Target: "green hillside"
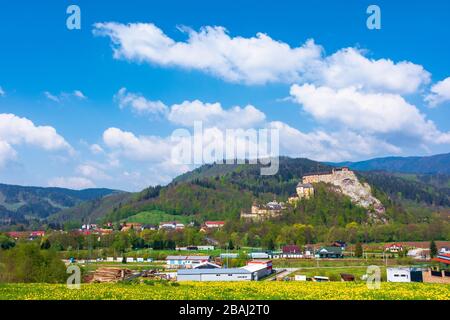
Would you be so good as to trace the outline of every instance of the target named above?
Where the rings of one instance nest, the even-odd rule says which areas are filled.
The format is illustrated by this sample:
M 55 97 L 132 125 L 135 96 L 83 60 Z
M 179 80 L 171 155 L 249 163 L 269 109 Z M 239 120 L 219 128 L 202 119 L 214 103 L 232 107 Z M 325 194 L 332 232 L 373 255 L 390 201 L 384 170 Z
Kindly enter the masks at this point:
M 33 224 L 38 224 L 50 216 L 66 209 L 75 207 L 87 201 L 98 199 L 108 195 L 117 193 L 118 191 L 107 189 L 96 189 L 74 190 L 62 188 L 29 187 L 12 185 L 0 184 L 0 228 L 4 226 L 20 224 L 26 226 Z

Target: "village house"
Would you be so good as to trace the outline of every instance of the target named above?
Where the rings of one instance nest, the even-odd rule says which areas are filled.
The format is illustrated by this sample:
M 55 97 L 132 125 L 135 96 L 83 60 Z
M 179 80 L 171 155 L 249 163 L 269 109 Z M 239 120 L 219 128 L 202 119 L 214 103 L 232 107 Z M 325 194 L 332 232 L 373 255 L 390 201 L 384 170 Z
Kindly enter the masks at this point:
M 169 231 L 174 230 L 183 230 L 185 227 L 185 225 L 181 223 L 174 221 L 172 222 L 161 222 L 159 226 L 159 230 L 165 230 Z
M 344 249 L 345 249 L 347 245 L 346 242 L 338 240 L 336 241 L 335 241 L 330 245 L 334 247 L 338 247 Z
M 166 264 L 167 268 L 172 269 L 177 269 L 184 268 L 191 269 L 195 267 L 195 266 L 205 262 L 209 262 L 212 258 L 209 256 L 174 256 L 170 255 L 166 257 Z
M 441 247 L 439 251 L 439 254 L 450 254 L 450 247 Z
M 385 251 L 391 253 L 398 253 L 403 251 L 403 246 L 401 244 L 397 244 L 396 243 L 392 244 L 389 244 L 385 245 Z
M 84 224 L 81 226 L 81 230 L 96 230 L 98 227 L 98 225 L 96 224 Z
M 206 221 L 204 225 L 205 225 L 205 227 L 209 229 L 213 229 L 222 228 L 224 226 L 225 222 L 223 221 Z
M 260 205 L 254 202 L 251 208 L 251 213 L 241 212 L 240 218 L 244 220 L 255 221 L 262 221 L 266 220 L 280 216 L 285 208 L 283 203 L 279 203 L 275 201 L 271 201 L 265 205 Z
M 31 241 L 45 236 L 45 231 L 22 231 L 20 232 L 8 232 L 7 235 L 15 240 L 23 239 L 27 239 Z
M 148 224 L 144 224 L 142 227 L 143 230 L 158 230 L 158 226 L 156 225 Z
M 202 232 L 206 232 L 222 228 L 225 224 L 225 222 L 223 221 L 206 221 L 202 226 L 200 230 Z
M 284 258 L 303 258 L 303 256 L 302 251 L 300 247 L 296 245 L 286 245 L 282 247 L 282 252 L 281 257 Z
M 142 224 L 140 223 L 125 223 L 121 225 L 121 231 L 124 232 L 131 230 L 140 231 L 142 231 Z
M 316 257 L 319 258 L 325 258 L 329 259 L 338 258 L 343 258 L 343 250 L 341 247 L 337 247 L 329 246 L 327 247 L 323 247 L 319 249 L 316 253 Z

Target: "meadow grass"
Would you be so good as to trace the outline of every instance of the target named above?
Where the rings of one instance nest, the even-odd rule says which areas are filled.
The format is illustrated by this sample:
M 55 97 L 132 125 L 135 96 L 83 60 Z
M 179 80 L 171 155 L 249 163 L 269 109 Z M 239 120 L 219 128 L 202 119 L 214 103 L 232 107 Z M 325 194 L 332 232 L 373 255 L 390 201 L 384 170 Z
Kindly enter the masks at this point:
M 83 284 L 80 289 L 68 289 L 64 284 L 6 284 L 0 285 L 0 300 L 102 300 L 106 299 L 119 300 L 213 300 L 244 300 L 248 299 L 263 300 L 409 300 L 413 299 L 420 300 L 450 300 L 450 285 L 417 283 L 382 283 L 380 289 L 369 289 L 365 283 L 332 282 L 325 283 L 305 282 L 283 282 L 269 281 L 267 282 L 194 282 L 172 283 L 150 282 L 146 284 Z

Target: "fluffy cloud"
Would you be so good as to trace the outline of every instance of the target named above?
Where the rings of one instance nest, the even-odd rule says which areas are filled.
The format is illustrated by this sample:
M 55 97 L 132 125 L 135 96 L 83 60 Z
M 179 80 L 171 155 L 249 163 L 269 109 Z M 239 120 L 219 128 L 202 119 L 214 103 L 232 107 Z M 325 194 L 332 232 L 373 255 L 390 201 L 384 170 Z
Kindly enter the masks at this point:
M 167 36 L 161 29 L 150 23 L 142 23 L 124 24 L 110 22 L 94 24 L 94 34 L 108 36 L 113 44 L 115 58 L 155 64 L 168 67 L 172 66 L 203 71 L 228 81 L 250 84 L 263 84 L 271 82 L 285 82 L 289 83 L 310 82 L 335 88 L 351 86 L 371 90 L 379 90 L 404 94 L 416 92 L 421 85 L 429 83 L 431 75 L 421 66 L 405 61 L 396 63 L 388 59 L 370 59 L 365 56 L 363 51 L 353 48 L 342 49 L 328 57 L 324 56 L 322 47 L 309 40 L 299 47 L 292 47 L 288 44 L 274 39 L 263 33 L 259 33 L 253 38 L 231 37 L 225 28 L 205 26 L 198 31 L 187 28 L 180 29 L 188 34 L 186 42 L 178 42 Z
M 311 76 L 317 83 L 334 88 L 343 88 L 352 86 L 371 91 L 382 91 L 407 94 L 416 92 L 421 86 L 430 82 L 430 74 L 421 66 L 406 61 L 395 63 L 391 60 L 387 59 L 382 59 L 376 60 L 365 57 L 362 51 L 352 48 L 346 48 L 339 51 L 323 60 L 319 68 L 315 69 Z
M 117 128 L 109 128 L 103 132 L 103 140 L 106 146 L 111 149 L 115 156 L 122 157 L 133 160 L 144 161 L 159 161 L 170 155 L 170 145 L 168 141 L 159 137 L 147 136 L 136 136 L 131 132 L 123 131 Z
M 90 188 L 94 188 L 95 184 L 90 180 L 84 177 L 59 177 L 51 179 L 48 183 L 48 187 L 56 187 L 73 189 L 78 190 Z
M 350 159 L 358 159 L 373 155 L 386 154 L 397 154 L 401 152 L 401 149 L 395 146 L 368 134 L 359 134 L 349 130 L 343 130 L 330 133 L 320 130 L 305 133 L 282 122 L 276 121 L 269 123 L 269 127 L 275 129 L 279 130 L 280 140 L 280 149 L 282 154 L 294 157 L 304 157 L 320 161 L 342 161 Z
M 16 145 L 31 145 L 49 151 L 53 151 L 64 150 L 72 153 L 73 151 L 72 147 L 68 144 L 64 138 L 58 134 L 54 128 L 49 126 L 35 126 L 33 122 L 25 118 L 21 118 L 13 114 L 0 114 L 0 164 L 4 164 L 8 160 L 14 159 L 18 153 L 12 147 Z
M 186 101 L 180 104 L 176 104 L 171 107 L 168 116 L 170 122 L 187 126 L 192 126 L 195 121 L 201 121 L 205 127 L 211 127 L 217 126 L 223 128 L 248 128 L 262 123 L 265 119 L 265 114 L 250 104 L 243 108 L 236 106 L 226 110 L 222 108 L 221 103 L 204 103 L 198 100 Z
M 146 98 L 141 94 L 129 92 L 123 87 L 114 97 L 121 108 L 129 107 L 139 114 L 156 113 L 164 114 L 167 119 L 174 124 L 190 127 L 194 126 L 194 122 L 201 122 L 204 127 L 237 128 L 248 128 L 262 124 L 265 120 L 265 114 L 250 104 L 244 107 L 236 106 L 229 109 L 224 109 L 220 103 L 206 103 L 199 100 L 187 101 L 169 106 L 160 101 L 152 101 Z
M 437 83 L 431 87 L 431 93 L 426 96 L 425 101 L 427 101 L 430 107 L 435 107 L 440 104 L 446 102 L 450 101 L 450 77 L 447 78 Z
M 438 142 L 447 142 L 448 134 L 440 132 L 432 121 L 426 119 L 425 115 L 399 95 L 383 93 L 363 93 L 352 87 L 337 90 L 327 87 L 318 87 L 309 84 L 301 85 L 293 85 L 290 92 L 295 101 L 302 105 L 304 110 L 320 122 L 325 122 L 330 125 L 346 126 L 356 131 L 383 134 L 405 135 L 433 143 Z
M 152 101 L 148 100 L 140 94 L 133 93 L 127 92 L 127 88 L 121 88 L 118 92 L 114 97 L 114 98 L 122 109 L 128 107 L 129 107 L 135 112 L 139 114 L 145 114 L 147 113 L 152 114 L 156 114 L 160 113 L 164 114 L 166 112 L 168 107 L 160 101 Z
M 301 71 L 314 61 L 320 58 L 323 49 L 312 41 L 307 41 L 303 46 L 291 48 L 288 44 L 274 40 L 264 33 L 259 33 L 254 37 L 249 38 L 239 37 L 231 37 L 224 27 L 214 27 L 206 26 L 197 31 L 187 28 L 181 29 L 188 34 L 187 42 L 178 42 L 165 35 L 163 31 L 151 23 L 138 23 L 124 24 L 110 22 L 94 24 L 94 34 L 109 37 L 114 45 L 114 57 L 141 62 L 146 62 L 166 66 L 175 66 L 183 68 L 200 70 L 217 76 L 231 82 L 242 82 L 250 84 L 263 84 L 269 82 L 291 82 L 299 80 Z

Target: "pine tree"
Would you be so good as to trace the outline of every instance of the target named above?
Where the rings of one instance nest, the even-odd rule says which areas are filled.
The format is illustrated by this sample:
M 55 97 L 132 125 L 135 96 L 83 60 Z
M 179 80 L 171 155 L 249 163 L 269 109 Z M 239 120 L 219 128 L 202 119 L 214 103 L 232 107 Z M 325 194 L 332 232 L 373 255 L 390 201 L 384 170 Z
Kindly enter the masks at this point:
M 432 240 L 430 244 L 430 254 L 431 258 L 433 258 L 437 255 L 438 251 L 436 244 L 434 240 Z

